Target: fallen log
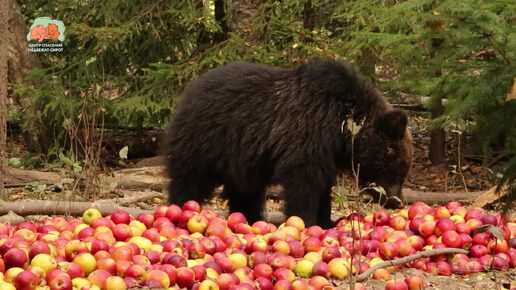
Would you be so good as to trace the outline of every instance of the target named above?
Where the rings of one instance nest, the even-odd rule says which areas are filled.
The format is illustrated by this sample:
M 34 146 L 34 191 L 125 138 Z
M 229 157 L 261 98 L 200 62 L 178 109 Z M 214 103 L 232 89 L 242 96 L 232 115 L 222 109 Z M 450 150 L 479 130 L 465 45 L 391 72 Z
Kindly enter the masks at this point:
M 136 216 L 141 213 L 152 213 L 152 211 L 141 210 L 141 209 L 125 207 L 110 203 L 106 203 L 105 201 L 101 200 L 94 202 L 77 202 L 65 201 L 43 200 L 45 201 L 37 200 L 28 200 L 21 202 L 8 202 L 0 201 L 0 215 L 6 214 L 11 211 L 20 216 L 37 215 L 57 215 L 82 216 L 84 211 L 90 208 L 96 208 L 104 215 L 109 215 L 118 210 L 122 210 L 127 212 L 131 215 Z
M 100 181 L 103 187 L 107 187 L 111 190 L 116 188 L 128 190 L 137 190 L 141 191 L 145 190 L 162 191 L 168 180 L 163 174 L 164 166 L 150 166 L 152 167 L 130 168 L 115 171 L 108 175 L 100 175 Z
M 137 204 L 143 202 L 148 201 L 152 199 L 157 198 L 165 199 L 166 196 L 163 193 L 154 191 L 146 191 L 148 192 L 143 192 L 139 193 L 135 192 L 125 192 L 124 197 L 122 198 L 117 198 L 105 200 L 102 201 L 106 203 L 117 204 L 120 206 L 128 206 L 133 204 Z
M 8 213 L 4 215 L 0 216 L 0 223 L 3 224 L 7 224 L 16 225 L 20 223 L 25 221 L 25 218 L 21 217 L 23 216 L 18 215 L 12 211 L 8 211 Z
M 18 169 L 19 168 L 7 168 L 5 176 L 0 176 L 3 181 L 6 187 L 10 187 L 10 184 L 14 184 L 18 185 L 33 182 L 37 182 L 49 184 L 55 184 L 61 182 L 61 177 L 59 174 L 52 172 Z
M 491 204 L 497 201 L 506 196 L 509 192 L 509 188 L 508 186 L 504 186 L 500 188 L 501 189 L 497 191 L 497 186 L 493 186 L 493 187 L 486 191 L 485 191 L 476 198 L 472 205 L 472 206 L 477 207 L 483 207 L 487 205 Z
M 417 201 L 422 201 L 430 205 L 435 204 L 445 204 L 451 201 L 456 201 L 464 203 L 471 203 L 479 197 L 485 191 L 465 192 L 430 192 L 418 191 L 409 189 L 405 189 L 404 192 L 407 203 L 411 204 Z
M 405 200 L 407 204 L 411 204 L 417 201 L 421 201 L 426 203 L 430 205 L 434 205 L 438 204 L 440 205 L 448 203 L 451 200 L 469 204 L 476 200 L 478 197 L 484 193 L 484 191 L 468 192 L 434 192 L 418 191 L 410 189 L 404 189 Z M 347 199 L 350 201 L 355 201 L 355 194 L 346 194 Z

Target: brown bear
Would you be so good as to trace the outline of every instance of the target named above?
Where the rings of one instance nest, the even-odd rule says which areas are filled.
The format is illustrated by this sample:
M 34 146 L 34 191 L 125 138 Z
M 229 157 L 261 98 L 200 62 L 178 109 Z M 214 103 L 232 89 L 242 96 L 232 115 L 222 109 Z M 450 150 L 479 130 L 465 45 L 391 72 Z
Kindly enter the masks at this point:
M 402 187 L 411 166 L 412 147 L 407 115 L 401 110 L 393 109 L 377 90 L 358 75 L 350 64 L 320 57 L 291 69 L 280 68 L 248 63 L 234 63 L 206 72 L 189 84 L 168 128 L 163 145 L 163 152 L 166 157 L 166 171 L 171 180 L 169 187 L 169 202 L 179 204 L 191 199 L 201 202 L 211 197 L 215 187 L 224 185 L 222 196 L 228 200 L 231 213 L 237 211 L 244 213 L 250 223 L 259 220 L 264 206 L 266 187 L 271 184 L 281 184 L 285 191 L 285 214 L 301 216 L 307 225 L 332 226 L 331 214 L 331 190 L 339 173 L 351 170 L 351 134 L 343 125 L 351 115 L 357 122 L 363 119 L 363 127 L 354 138 L 354 161 L 359 171 L 360 186 L 374 183 L 384 188 L 387 197 L 378 198 L 387 208 L 403 207 Z

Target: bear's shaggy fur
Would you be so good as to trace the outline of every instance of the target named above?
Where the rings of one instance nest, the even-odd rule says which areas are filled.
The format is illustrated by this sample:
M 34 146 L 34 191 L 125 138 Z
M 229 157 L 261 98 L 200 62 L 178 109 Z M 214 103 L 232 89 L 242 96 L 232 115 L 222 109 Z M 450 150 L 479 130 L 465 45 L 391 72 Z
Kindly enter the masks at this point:
M 211 70 L 190 83 L 175 113 L 165 138 L 163 150 L 166 157 L 166 170 L 171 180 L 169 187 L 169 202 L 180 204 L 191 199 L 201 202 L 210 197 L 216 186 L 224 185 L 223 197 L 229 200 L 230 210 L 243 212 L 250 223 L 260 219 L 264 204 L 266 187 L 273 183 L 282 185 L 285 190 L 285 215 L 300 215 L 308 225 L 318 224 L 325 227 L 331 226 L 331 189 L 339 173 L 351 169 L 351 135 L 343 124 L 351 115 L 356 122 L 363 120 L 363 127 L 355 137 L 355 163 L 360 165 L 359 175 L 361 186 L 374 182 L 385 189 L 388 198 L 379 199 L 388 207 L 399 207 L 403 205 L 401 188 L 410 168 L 412 153 L 411 137 L 407 127 L 407 116 L 403 111 L 392 108 L 378 91 L 359 77 L 355 70 L 348 64 L 330 59 L 316 59 L 291 69 L 285 69 L 249 63 L 236 63 Z

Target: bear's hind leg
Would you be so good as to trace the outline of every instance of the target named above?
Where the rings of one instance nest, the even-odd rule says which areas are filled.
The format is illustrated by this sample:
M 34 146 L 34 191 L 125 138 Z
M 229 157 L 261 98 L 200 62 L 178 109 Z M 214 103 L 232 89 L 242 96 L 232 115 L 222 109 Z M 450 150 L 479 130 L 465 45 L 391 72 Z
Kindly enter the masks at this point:
M 285 190 L 285 213 L 288 217 L 294 215 L 300 216 L 304 221 L 307 226 L 316 225 L 327 228 L 334 225 L 330 218 L 331 210 L 331 195 L 332 179 L 329 174 L 325 173 L 324 169 L 316 165 L 312 166 L 310 164 L 283 171 L 278 177 L 279 183 L 282 184 Z
M 331 195 L 329 191 L 327 194 L 322 194 L 320 197 L 319 201 L 319 205 L 317 217 L 317 224 L 322 227 L 325 228 L 331 228 L 335 226 L 335 222 L 331 220 Z
M 216 184 L 212 181 L 207 178 L 206 179 L 198 180 L 194 179 L 191 175 L 186 177 L 180 177 L 172 178 L 169 184 L 168 189 L 169 194 L 168 199 L 169 204 L 176 204 L 182 206 L 186 201 L 190 200 L 194 200 L 202 204 L 205 200 L 211 197 L 214 188 Z
M 249 224 L 251 225 L 255 222 L 262 219 L 262 212 L 264 207 L 265 199 L 265 188 L 252 189 L 252 191 L 243 191 L 237 190 L 230 185 L 225 185 L 224 193 L 225 197 L 227 197 L 229 201 L 230 212 L 240 212 L 244 214 Z

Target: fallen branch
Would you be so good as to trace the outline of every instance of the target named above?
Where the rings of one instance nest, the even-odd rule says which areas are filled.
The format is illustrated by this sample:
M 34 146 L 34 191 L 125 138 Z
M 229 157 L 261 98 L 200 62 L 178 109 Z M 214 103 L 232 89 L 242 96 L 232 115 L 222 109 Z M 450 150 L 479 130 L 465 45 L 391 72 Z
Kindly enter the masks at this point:
M 152 167 L 130 168 L 115 171 L 108 175 L 101 175 L 100 180 L 103 187 L 113 189 L 139 190 L 142 191 L 146 190 L 161 191 L 169 180 L 164 175 L 164 166 L 154 166 Z
M 406 203 L 411 204 L 417 201 L 421 201 L 431 205 L 436 204 L 445 204 L 451 200 L 457 201 L 465 203 L 472 203 L 476 199 L 487 191 L 467 192 L 429 192 L 419 191 L 408 189 L 404 189 L 404 194 Z M 346 194 L 348 201 L 353 201 L 355 197 L 353 194 Z M 334 190 L 333 193 L 339 193 Z
M 127 192 L 125 193 L 123 198 L 119 198 L 103 200 L 104 203 L 118 204 L 120 206 L 127 206 L 141 202 L 144 202 L 150 200 L 154 198 L 165 198 L 165 195 L 163 193 L 155 191 L 149 191 L 145 192 Z
M 84 211 L 90 208 L 96 208 L 101 212 L 103 216 L 108 215 L 118 210 L 122 210 L 127 212 L 131 215 L 136 216 L 141 213 L 152 213 L 152 211 L 148 211 L 135 208 L 129 208 L 106 202 L 105 200 L 101 200 L 94 202 L 81 202 L 61 201 L 45 200 L 47 201 L 32 200 L 19 202 L 0 202 L 0 214 L 7 214 L 10 210 L 21 216 L 36 215 L 60 215 L 81 216 Z
M 429 192 L 419 191 L 408 189 L 404 189 L 404 193 L 407 203 L 411 204 L 417 201 L 422 201 L 428 204 L 444 204 L 450 201 L 450 200 L 468 203 L 475 201 L 475 200 L 486 191 L 466 192 Z
M 436 249 L 419 252 L 405 257 L 393 260 L 385 261 L 377 264 L 373 266 L 361 274 L 356 276 L 356 281 L 362 281 L 368 278 L 374 271 L 391 266 L 394 266 L 407 263 L 421 258 L 445 254 L 466 254 L 469 252 L 463 249 L 453 248 L 442 248 L 440 249 Z
M 1 177 L 7 187 L 11 184 L 20 184 L 24 183 L 37 182 L 49 184 L 55 184 L 61 182 L 61 177 L 58 173 L 32 170 L 27 170 L 14 168 L 7 168 L 6 175 Z
M 9 211 L 8 213 L 2 216 L 0 216 L 0 223 L 3 224 L 7 224 L 16 225 L 26 220 L 21 216 L 17 214 L 12 211 Z
M 497 186 L 493 186 L 488 190 L 484 192 L 475 199 L 475 201 L 472 205 L 472 206 L 477 207 L 483 207 L 489 204 L 491 204 L 495 202 L 505 196 L 509 193 L 509 187 L 507 186 L 503 186 L 498 192 L 497 190 Z

